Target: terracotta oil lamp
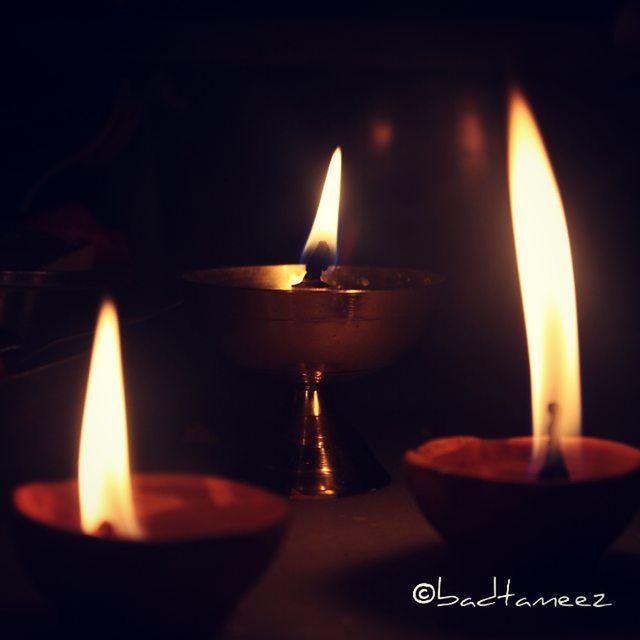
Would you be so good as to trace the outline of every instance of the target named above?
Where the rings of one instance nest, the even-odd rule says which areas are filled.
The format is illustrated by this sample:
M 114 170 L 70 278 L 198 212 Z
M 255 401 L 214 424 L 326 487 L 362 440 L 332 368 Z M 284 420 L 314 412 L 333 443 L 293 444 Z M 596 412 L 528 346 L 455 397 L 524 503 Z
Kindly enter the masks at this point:
M 179 638 L 193 632 L 213 630 L 224 620 L 242 594 L 253 584 L 274 556 L 286 526 L 288 506 L 284 499 L 256 487 L 213 476 L 163 473 L 130 474 L 124 389 L 120 356 L 120 340 L 116 309 L 112 302 L 105 300 L 97 324 L 83 417 L 78 479 L 55 482 L 35 482 L 17 487 L 13 495 L 15 542 L 25 569 L 45 598 L 58 605 L 63 618 L 89 635 L 118 637 L 133 630 Z
M 509 179 L 512 217 L 529 352 L 532 404 L 533 436 L 492 440 L 463 436 L 434 439 L 405 454 L 408 483 L 427 519 L 452 545 L 480 556 L 518 558 L 550 563 L 594 555 L 604 550 L 629 523 L 640 504 L 640 449 L 605 439 L 581 437 L 581 396 L 576 301 L 569 237 L 560 195 L 542 138 L 526 100 L 518 91 L 511 92 L 509 116 Z
M 385 485 L 390 479 L 354 430 L 338 429 L 324 411 L 320 393 L 322 383 L 328 379 L 336 380 L 368 373 L 386 365 L 411 344 L 422 329 L 441 278 L 415 269 L 336 265 L 341 169 L 341 151 L 337 148 L 330 162 L 315 220 L 303 253 L 301 264 L 204 269 L 183 274 L 194 296 L 196 314 L 206 322 L 207 331 L 216 348 L 236 363 L 249 368 L 266 372 L 287 374 L 296 385 L 295 415 L 292 424 L 273 436 L 287 441 L 286 489 L 292 498 L 329 498 L 372 490 Z

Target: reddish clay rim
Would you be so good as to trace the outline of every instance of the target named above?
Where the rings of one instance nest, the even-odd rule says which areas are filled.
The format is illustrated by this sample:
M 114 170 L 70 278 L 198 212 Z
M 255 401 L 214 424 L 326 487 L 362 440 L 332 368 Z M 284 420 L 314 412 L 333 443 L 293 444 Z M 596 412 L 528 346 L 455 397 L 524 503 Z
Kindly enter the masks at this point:
M 584 484 L 640 474 L 640 450 L 632 446 L 614 441 L 591 437 L 563 438 L 563 451 L 571 476 L 569 481 L 563 480 L 540 483 L 531 464 L 532 437 L 527 436 L 499 439 L 486 439 L 473 436 L 451 436 L 431 440 L 405 453 L 405 465 L 416 471 L 426 471 L 440 475 L 495 483 L 537 486 Z
M 250 536 L 285 526 L 288 519 L 289 505 L 287 500 L 262 488 L 222 477 L 192 474 L 136 473 L 132 475 L 137 508 L 146 536 L 142 539 L 116 538 L 115 542 L 122 544 L 175 544 Z M 12 500 L 15 511 L 24 518 L 38 525 L 66 533 L 108 542 L 112 541 L 83 533 L 80 526 L 77 479 L 50 482 L 35 482 L 21 485 L 13 491 Z

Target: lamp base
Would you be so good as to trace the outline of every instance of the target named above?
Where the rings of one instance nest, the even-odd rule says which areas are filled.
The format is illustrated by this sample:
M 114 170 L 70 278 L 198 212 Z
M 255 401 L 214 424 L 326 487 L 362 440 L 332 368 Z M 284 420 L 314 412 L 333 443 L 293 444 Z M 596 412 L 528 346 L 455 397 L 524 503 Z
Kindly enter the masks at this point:
M 374 456 L 361 436 L 352 428 L 342 427 L 338 429 L 322 409 L 318 387 L 321 376 L 312 379 L 305 377 L 303 384 L 296 392 L 294 420 L 290 434 L 287 467 L 287 479 L 290 498 L 298 500 L 332 498 L 363 493 L 381 488 L 389 483 L 390 477 Z

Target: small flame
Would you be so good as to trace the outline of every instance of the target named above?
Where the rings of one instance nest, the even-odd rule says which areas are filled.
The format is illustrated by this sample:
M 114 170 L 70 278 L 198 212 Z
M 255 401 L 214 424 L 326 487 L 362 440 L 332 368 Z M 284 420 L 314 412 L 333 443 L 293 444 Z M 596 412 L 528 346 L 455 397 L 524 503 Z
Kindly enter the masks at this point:
M 98 534 L 105 531 L 112 531 L 117 536 L 131 538 L 141 538 L 142 532 L 135 513 L 130 476 L 125 399 L 117 309 L 111 300 L 104 299 L 97 321 L 84 408 L 80 446 L 78 479 L 82 530 L 88 534 Z
M 320 200 L 314 222 L 306 244 L 304 248 L 301 261 L 305 262 L 315 250 L 320 242 L 325 241 L 330 249 L 335 263 L 337 255 L 337 242 L 340 196 L 342 156 L 340 146 L 333 153 L 327 172 Z
M 521 93 L 514 91 L 510 95 L 508 140 L 510 202 L 528 345 L 531 383 L 533 430 L 536 454 L 540 454 L 541 436 L 549 435 L 550 407 L 555 413 L 555 428 L 559 436 L 579 435 L 581 430 L 581 396 L 578 333 L 575 286 L 568 230 L 560 194 L 540 132 L 528 104 Z

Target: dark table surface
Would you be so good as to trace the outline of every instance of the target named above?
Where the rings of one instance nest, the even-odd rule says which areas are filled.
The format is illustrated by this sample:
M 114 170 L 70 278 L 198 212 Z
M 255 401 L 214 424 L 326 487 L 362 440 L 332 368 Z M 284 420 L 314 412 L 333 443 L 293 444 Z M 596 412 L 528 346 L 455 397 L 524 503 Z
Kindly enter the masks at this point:
M 636 606 L 638 590 L 638 554 L 640 550 L 640 520 L 628 530 L 598 567 L 585 576 L 551 577 L 544 581 L 500 574 L 500 586 L 508 576 L 512 578 L 511 588 L 520 596 L 587 595 L 604 591 L 615 606 L 608 609 L 572 611 L 568 610 L 473 610 L 454 607 L 437 609 L 432 605 L 415 605 L 411 596 L 414 586 L 421 582 L 436 584 L 438 576 L 442 576 L 444 593 L 481 598 L 492 593 L 492 572 L 462 566 L 451 557 L 433 529 L 423 520 L 401 483 L 396 480 L 392 486 L 376 494 L 345 499 L 329 503 L 294 504 L 293 525 L 281 555 L 260 584 L 242 602 L 223 637 L 252 639 L 391 638 L 556 638 L 576 637 L 589 638 L 637 637 L 640 629 Z
M 526 596 L 605 593 L 614 606 L 604 609 L 483 609 L 439 608 L 415 604 L 410 596 L 417 582 L 433 583 L 442 575 L 445 592 L 478 597 L 491 594 L 492 571 L 465 563 L 450 554 L 433 529 L 423 519 L 403 485 L 400 466 L 403 450 L 433 434 L 456 428 L 442 420 L 447 407 L 465 423 L 457 431 L 483 430 L 483 419 L 474 427 L 466 421 L 464 410 L 454 404 L 470 403 L 463 378 L 456 378 L 444 364 L 436 344 L 428 338 L 407 357 L 387 371 L 327 389 L 327 405 L 339 419 L 357 424 L 393 478 L 389 486 L 378 492 L 335 500 L 292 503 L 292 525 L 278 557 L 259 583 L 242 601 L 220 637 L 227 639 L 405 638 L 554 637 L 606 638 L 640 637 L 637 603 L 640 592 L 640 519 L 634 523 L 600 562 L 571 573 L 540 577 L 498 574 L 500 580 L 512 577 L 512 590 Z M 278 379 L 267 379 L 238 371 L 199 351 L 198 337 L 189 338 L 189 321 L 180 307 L 153 319 L 124 327 L 123 342 L 134 465 L 138 468 L 192 469 L 261 480 L 261 472 L 254 453 L 285 425 L 290 407 L 290 389 Z M 88 355 L 82 349 L 76 354 L 6 378 L 0 384 L 3 484 L 74 474 L 80 413 Z M 0 541 L 0 638 L 51 637 L 57 630 L 51 610 L 34 593 L 19 567 L 4 528 Z M 453 396 L 442 391 L 449 386 L 457 391 Z M 504 391 L 515 402 L 519 397 Z

